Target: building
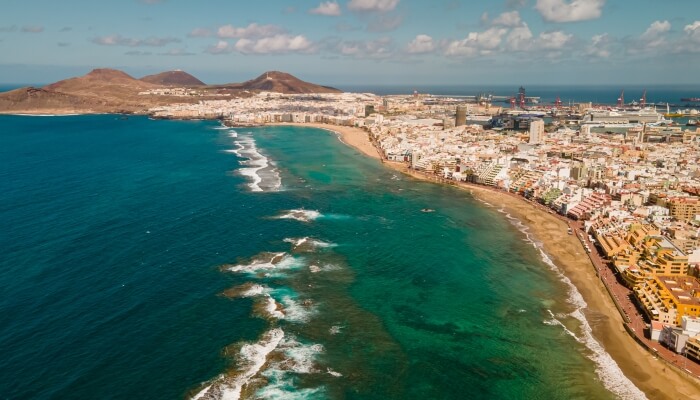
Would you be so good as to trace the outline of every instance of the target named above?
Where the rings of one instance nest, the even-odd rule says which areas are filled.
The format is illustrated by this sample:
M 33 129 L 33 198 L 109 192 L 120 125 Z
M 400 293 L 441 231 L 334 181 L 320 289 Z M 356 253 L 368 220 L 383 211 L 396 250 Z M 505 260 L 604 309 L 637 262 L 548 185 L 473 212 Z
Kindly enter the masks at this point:
M 696 215 L 700 214 L 700 199 L 696 197 L 677 197 L 675 198 L 669 198 L 666 203 L 666 205 L 669 210 L 672 217 L 680 221 L 690 221 L 694 219 Z
M 659 275 L 648 278 L 634 288 L 634 296 L 650 320 L 677 326 L 681 325 L 683 316 L 700 317 L 700 282 L 697 278 L 688 276 L 667 276 Z
M 459 105 L 456 107 L 456 111 L 455 126 L 462 126 L 466 125 L 466 119 L 468 107 L 465 105 Z
M 544 123 L 543 119 L 535 119 L 530 122 L 530 126 L 529 130 L 530 134 L 529 141 L 530 144 L 539 144 L 543 143 L 545 138 Z

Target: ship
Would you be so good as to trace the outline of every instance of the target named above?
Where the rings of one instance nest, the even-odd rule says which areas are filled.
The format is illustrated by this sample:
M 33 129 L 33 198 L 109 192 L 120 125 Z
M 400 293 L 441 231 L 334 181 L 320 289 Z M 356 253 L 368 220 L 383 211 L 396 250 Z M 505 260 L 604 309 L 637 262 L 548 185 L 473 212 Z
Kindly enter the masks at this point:
M 681 98 L 680 101 L 685 102 L 700 102 L 700 97 L 689 97 L 685 98 Z
M 698 126 L 699 124 L 697 120 L 693 119 L 689 119 L 686 124 L 686 126 Z

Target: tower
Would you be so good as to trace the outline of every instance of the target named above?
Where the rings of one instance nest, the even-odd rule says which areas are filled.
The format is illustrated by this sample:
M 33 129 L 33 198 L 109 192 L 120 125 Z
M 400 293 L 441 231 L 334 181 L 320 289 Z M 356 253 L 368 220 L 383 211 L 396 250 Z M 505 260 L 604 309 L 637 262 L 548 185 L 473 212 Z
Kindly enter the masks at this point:
M 456 126 L 461 126 L 466 125 L 466 119 L 467 111 L 468 107 L 465 105 L 458 105 L 456 109 L 455 127 Z
M 541 119 L 536 119 L 531 121 L 530 125 L 530 129 L 529 144 L 539 144 L 543 143 L 545 138 L 544 125 L 544 121 Z

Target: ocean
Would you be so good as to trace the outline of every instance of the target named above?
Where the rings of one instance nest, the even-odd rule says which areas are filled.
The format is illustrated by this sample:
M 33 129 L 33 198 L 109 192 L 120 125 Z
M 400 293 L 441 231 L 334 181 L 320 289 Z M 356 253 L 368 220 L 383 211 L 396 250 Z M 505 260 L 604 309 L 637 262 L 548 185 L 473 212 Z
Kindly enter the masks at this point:
M 329 131 L 295 127 L 227 129 L 212 121 L 152 121 L 145 117 L 95 115 L 55 117 L 0 116 L 0 249 L 0 355 L 0 396 L 7 398 L 201 398 L 456 399 L 513 399 L 644 398 L 592 337 L 579 309 L 585 306 L 576 291 L 527 235 L 524 226 L 457 189 L 408 179 L 344 145 Z

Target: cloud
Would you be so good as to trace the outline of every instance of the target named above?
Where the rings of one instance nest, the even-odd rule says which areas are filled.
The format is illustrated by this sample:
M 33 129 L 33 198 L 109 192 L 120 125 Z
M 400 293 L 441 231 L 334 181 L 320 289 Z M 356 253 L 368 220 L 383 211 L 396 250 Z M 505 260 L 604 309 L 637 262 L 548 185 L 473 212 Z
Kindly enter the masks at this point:
M 421 54 L 430 53 L 434 51 L 436 47 L 432 37 L 424 34 L 419 34 L 408 44 L 407 48 L 407 52 L 413 54 Z
M 107 46 L 119 46 L 138 47 L 142 46 L 157 47 L 161 47 L 171 43 L 178 43 L 182 41 L 176 38 L 168 37 L 158 38 L 160 37 L 152 37 L 144 39 L 139 39 L 123 37 L 120 35 L 109 35 L 107 36 L 97 37 L 90 40 L 95 44 Z
M 349 10 L 357 12 L 385 12 L 394 10 L 398 4 L 400 0 L 350 0 L 347 6 Z
M 191 56 L 196 54 L 189 52 L 188 52 L 184 49 L 179 48 L 175 49 L 171 49 L 165 52 L 161 53 L 159 53 L 159 55 L 172 56 Z
M 532 38 L 533 40 L 533 35 L 526 23 L 523 23 L 522 26 L 517 27 L 512 29 L 508 34 L 505 41 L 508 49 L 512 51 L 527 51 L 532 49 L 533 45 Z
M 342 56 L 358 59 L 367 59 L 380 60 L 390 58 L 394 53 L 394 49 L 392 39 L 388 37 L 383 37 L 378 39 L 365 41 L 357 40 L 353 40 L 347 41 L 335 39 L 327 39 L 324 46 L 327 51 L 338 54 Z
M 60 29 L 59 32 L 67 32 L 72 31 L 72 27 L 64 27 Z
M 234 51 L 236 49 L 227 42 L 222 40 L 219 40 L 216 44 L 208 47 L 205 51 L 207 53 L 216 55 L 219 54 L 223 54 L 230 53 Z
M 536 44 L 537 48 L 543 50 L 561 50 L 565 48 L 573 39 L 573 35 L 565 33 L 561 31 L 553 31 L 551 32 L 546 32 L 540 33 L 537 39 Z
M 245 27 L 235 27 L 232 25 L 225 25 L 218 28 L 217 32 L 218 38 L 247 38 L 245 39 L 267 37 L 279 34 L 285 33 L 284 29 L 275 25 L 260 25 L 256 23 L 252 23 Z
M 0 32 L 13 32 L 17 31 L 17 26 L 15 25 L 11 25 L 13 26 L 6 26 L 0 27 Z
M 272 36 L 255 39 L 242 38 L 237 41 L 234 46 L 236 50 L 244 54 L 274 54 L 297 53 L 308 53 L 313 51 L 313 43 L 303 35 L 276 34 Z
M 508 12 L 505 12 L 501 14 L 492 21 L 492 25 L 497 25 L 509 27 L 515 27 L 521 25 L 521 19 L 520 15 L 518 11 L 512 11 Z
M 66 42 L 58 42 L 57 45 L 59 47 L 66 47 L 70 45 L 70 43 Z
M 602 34 L 592 36 L 590 43 L 586 47 L 584 54 L 588 56 L 599 58 L 608 58 L 612 55 L 610 48 L 612 41 L 607 32 Z
M 398 28 L 401 24 L 404 18 L 400 15 L 390 16 L 380 15 L 371 20 L 366 28 L 370 32 L 385 32 L 392 31 Z
M 152 53 L 148 51 L 144 51 L 132 50 L 133 51 L 128 51 L 124 53 L 125 55 L 134 56 L 147 56 L 152 55 Z
M 653 22 L 641 36 L 640 36 L 642 47 L 647 48 L 655 48 L 664 45 L 666 42 L 664 36 L 665 33 L 670 31 L 671 25 L 667 20 L 661 21 L 658 20 Z
M 23 26 L 21 30 L 22 32 L 27 33 L 40 33 L 44 31 L 44 27 L 42 26 Z
M 340 16 L 341 12 L 340 5 L 335 1 L 326 1 L 320 3 L 318 7 L 309 10 L 309 13 L 312 14 L 328 16 Z
M 683 30 L 689 40 L 696 43 L 700 43 L 700 21 L 694 21 L 693 23 L 685 26 Z
M 189 37 L 194 38 L 209 37 L 213 35 L 212 31 L 206 28 L 195 28 L 187 35 Z
M 602 13 L 602 8 L 605 4 L 605 0 L 537 0 L 535 8 L 547 22 L 572 22 L 588 20 L 599 18 Z
M 470 57 L 478 55 L 488 55 L 498 48 L 508 30 L 504 28 L 498 28 L 494 27 L 482 32 L 470 32 L 464 39 L 448 42 L 444 51 L 444 55 L 451 57 Z

